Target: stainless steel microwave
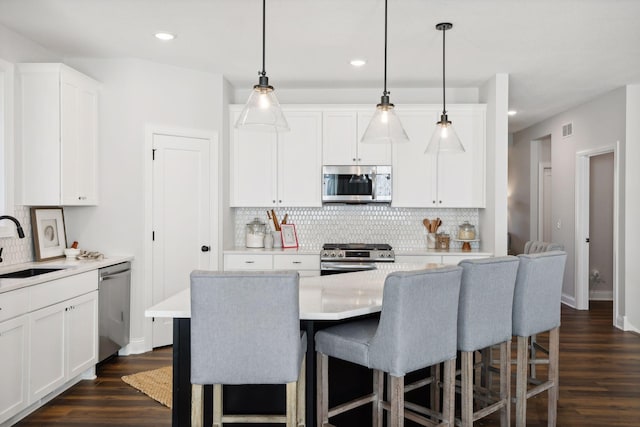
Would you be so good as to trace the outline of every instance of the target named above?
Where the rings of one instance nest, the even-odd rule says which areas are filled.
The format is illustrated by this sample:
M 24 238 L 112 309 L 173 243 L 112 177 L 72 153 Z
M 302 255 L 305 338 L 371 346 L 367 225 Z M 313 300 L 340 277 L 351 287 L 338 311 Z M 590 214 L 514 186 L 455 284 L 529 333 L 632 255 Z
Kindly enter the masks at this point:
M 323 176 L 323 180 L 322 199 L 323 203 L 390 203 L 392 199 L 392 181 L 391 166 L 349 165 L 342 165 L 338 166 L 323 166 L 322 170 Z

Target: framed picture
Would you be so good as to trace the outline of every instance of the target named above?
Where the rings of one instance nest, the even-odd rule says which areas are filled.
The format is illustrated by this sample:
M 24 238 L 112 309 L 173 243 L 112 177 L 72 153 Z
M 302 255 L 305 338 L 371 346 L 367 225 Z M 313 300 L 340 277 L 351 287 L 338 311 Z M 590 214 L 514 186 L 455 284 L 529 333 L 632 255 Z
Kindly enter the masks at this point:
M 281 224 L 282 244 L 282 248 L 298 248 L 298 241 L 296 232 L 294 224 Z
M 47 260 L 64 256 L 64 251 L 66 247 L 66 232 L 62 207 L 33 207 L 31 210 L 31 220 L 36 261 Z

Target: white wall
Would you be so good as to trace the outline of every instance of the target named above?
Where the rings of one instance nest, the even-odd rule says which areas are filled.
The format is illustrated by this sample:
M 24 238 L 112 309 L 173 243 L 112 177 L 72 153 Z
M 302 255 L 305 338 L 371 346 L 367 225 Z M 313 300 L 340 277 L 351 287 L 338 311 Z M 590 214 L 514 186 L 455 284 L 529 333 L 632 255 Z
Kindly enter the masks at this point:
M 517 181 L 517 187 L 512 185 L 512 197 L 525 204 L 529 198 L 529 182 L 534 176 L 537 181 L 537 172 L 524 165 L 529 159 L 523 160 L 521 156 L 528 156 L 530 142 L 551 135 L 552 153 L 551 157 L 553 173 L 552 220 L 554 226 L 560 221 L 560 229 L 554 227 L 552 234 L 552 241 L 563 244 L 568 255 L 563 288 L 565 301 L 570 303 L 576 296 L 574 276 L 575 216 L 575 175 L 576 153 L 579 151 L 613 145 L 620 140 L 622 153 L 625 153 L 625 88 L 619 88 L 583 105 L 562 113 L 519 132 L 513 135 L 514 144 L 510 156 L 510 160 L 523 167 L 517 170 L 512 170 L 511 178 Z M 523 224 L 529 222 L 520 216 L 529 214 L 528 209 L 517 209 L 510 212 L 512 224 Z M 573 122 L 573 137 L 562 139 L 562 125 L 568 122 Z M 618 223 L 625 224 L 621 217 Z M 622 277 L 620 285 L 624 286 Z M 624 185 L 621 181 L 621 192 Z M 515 202 L 510 203 L 517 206 Z
M 621 225 L 620 242 L 624 248 L 623 264 L 620 269 L 626 279 L 623 291 L 625 296 L 624 323 L 624 329 L 640 332 L 640 261 L 640 229 L 637 225 L 640 211 L 640 191 L 637 190 L 640 178 L 640 133 L 640 85 L 629 85 L 626 89 L 626 127 L 627 141 L 624 160 L 626 166 L 624 172 L 625 176 L 624 181 L 629 184 L 619 189 L 624 196 L 625 204 L 623 208 L 625 217 L 628 218 L 628 226 Z
M 486 208 L 480 210 L 480 229 L 482 233 L 482 250 L 494 253 L 495 257 L 507 255 L 507 223 L 508 219 L 507 210 L 508 189 L 507 184 L 508 171 L 507 166 L 509 140 L 508 135 L 508 90 L 509 78 L 508 74 L 497 74 L 486 82 L 480 89 L 480 96 L 479 101 L 487 104 L 486 163 Z
M 150 124 L 168 128 L 187 128 L 219 132 L 223 127 L 223 80 L 222 76 L 134 59 L 113 60 L 93 59 L 69 59 L 68 64 L 102 83 L 99 104 L 99 207 L 65 208 L 68 241 L 77 240 L 82 248 L 96 250 L 109 254 L 129 254 L 135 257 L 132 270 L 131 350 L 135 352 L 148 350 L 151 346 L 151 321 L 144 317 L 144 310 L 151 305 L 151 281 L 145 272 L 145 246 L 151 237 L 144 234 L 145 216 L 145 156 L 152 156 L 145 151 L 145 126 Z

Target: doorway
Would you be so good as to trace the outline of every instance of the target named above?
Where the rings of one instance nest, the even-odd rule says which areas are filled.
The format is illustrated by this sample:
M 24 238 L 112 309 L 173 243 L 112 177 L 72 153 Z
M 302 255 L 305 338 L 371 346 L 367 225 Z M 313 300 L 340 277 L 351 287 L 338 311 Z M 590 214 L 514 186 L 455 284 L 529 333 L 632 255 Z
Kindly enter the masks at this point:
M 613 300 L 613 324 L 617 327 L 622 328 L 622 317 L 619 311 L 619 303 L 621 299 L 618 276 L 618 243 L 619 227 L 618 223 L 619 201 L 619 182 L 618 175 L 620 170 L 619 147 L 619 141 L 616 144 L 595 149 L 587 150 L 576 153 L 576 174 L 575 217 L 576 228 L 575 241 L 575 259 L 576 309 L 589 310 L 590 286 L 590 278 L 592 274 L 590 263 L 592 251 L 605 257 L 609 257 L 611 264 L 611 296 Z M 609 249 L 600 247 L 595 248 L 591 241 L 592 227 L 599 227 L 598 222 L 604 210 L 610 210 L 611 226 L 611 243 Z M 595 189 L 601 182 L 592 183 L 592 173 L 595 181 L 606 181 L 601 177 L 597 177 L 603 173 L 609 174 L 613 184 L 605 190 Z M 610 156 L 613 163 L 612 168 L 606 173 L 607 166 L 603 167 L 599 164 L 598 160 L 608 161 L 606 155 Z M 599 230 L 593 235 L 597 240 L 596 245 L 607 245 L 598 234 Z M 607 194 L 594 194 L 595 190 L 600 193 L 604 191 L 609 193 L 607 202 Z M 605 207 L 601 206 L 603 203 L 611 205 Z M 592 172 L 592 165 L 596 166 Z
M 189 274 L 196 269 L 217 269 L 217 194 L 214 175 L 217 156 L 217 139 L 214 135 L 190 130 L 171 130 L 149 129 L 147 136 L 151 159 L 147 197 L 150 195 L 147 220 L 150 224 L 150 235 L 148 272 L 150 279 L 150 305 L 155 304 L 189 287 Z M 173 319 L 155 318 L 152 324 L 152 348 L 172 344 L 173 334 Z
M 539 189 L 538 202 L 538 240 L 546 242 L 552 242 L 552 211 L 551 207 L 552 193 L 552 168 L 550 162 L 543 162 L 539 164 L 539 171 L 538 175 L 539 179 L 538 191 Z

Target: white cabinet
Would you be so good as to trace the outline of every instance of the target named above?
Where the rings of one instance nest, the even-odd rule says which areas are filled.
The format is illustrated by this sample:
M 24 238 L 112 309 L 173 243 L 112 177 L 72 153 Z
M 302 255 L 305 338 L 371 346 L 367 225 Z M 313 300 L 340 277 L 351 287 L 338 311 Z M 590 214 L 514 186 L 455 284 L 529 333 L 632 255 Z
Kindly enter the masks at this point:
M 28 205 L 94 205 L 98 204 L 97 183 L 97 133 L 98 83 L 86 76 L 62 64 L 19 64 L 19 101 L 18 117 L 20 138 L 16 148 L 19 160 L 18 197 L 21 204 Z
M 266 253 L 258 254 L 236 253 L 224 253 L 224 271 L 245 271 L 260 270 L 264 271 L 275 270 L 295 270 L 299 272 L 301 276 L 308 276 L 319 275 L 320 267 L 320 258 L 318 254 L 310 254 L 288 253 L 276 254 Z
M 459 208 L 481 208 L 485 206 L 485 183 L 486 107 L 482 105 L 453 105 L 448 108 L 448 113 L 465 149 L 465 153 L 424 154 L 426 147 L 433 132 L 440 113 L 436 106 L 410 110 L 399 110 L 398 114 L 410 139 L 409 144 L 393 144 L 393 160 L 394 188 L 392 205 L 396 207 L 436 207 Z
M 270 133 L 237 129 L 233 126 L 241 111 L 233 106 L 231 113 L 231 207 L 282 206 L 321 207 L 322 116 L 319 111 L 284 111 L 291 130 L 283 133 Z
M 0 323 L 0 377 L 3 383 L 0 387 L 0 423 L 18 413 L 28 405 L 28 332 L 28 315 L 23 315 Z
M 97 363 L 98 337 L 98 292 L 95 291 L 30 313 L 31 348 L 30 369 L 31 375 L 30 392 L 32 401 L 40 398 Z
M 360 140 L 375 111 L 352 111 L 324 111 L 323 116 L 323 165 L 350 165 L 354 164 L 369 165 L 391 165 L 391 147 L 387 144 L 361 144 Z

